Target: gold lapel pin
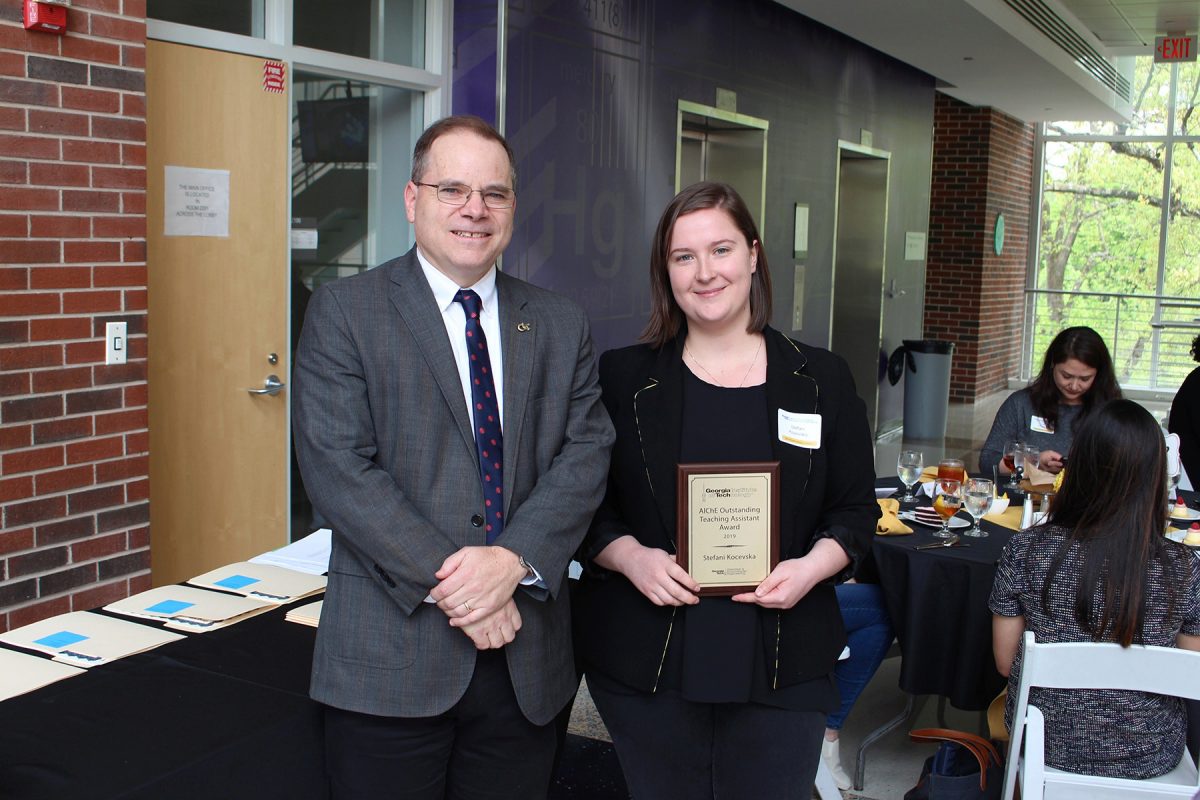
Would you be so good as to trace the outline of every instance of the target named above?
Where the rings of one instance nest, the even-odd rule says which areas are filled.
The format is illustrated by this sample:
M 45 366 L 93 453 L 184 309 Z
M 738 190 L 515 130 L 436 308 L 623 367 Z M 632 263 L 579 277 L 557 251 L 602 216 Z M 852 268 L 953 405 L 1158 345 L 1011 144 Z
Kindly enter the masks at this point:
M 530 331 L 532 327 L 531 323 L 527 322 L 519 322 L 516 327 L 518 331 L 522 332 L 526 332 Z

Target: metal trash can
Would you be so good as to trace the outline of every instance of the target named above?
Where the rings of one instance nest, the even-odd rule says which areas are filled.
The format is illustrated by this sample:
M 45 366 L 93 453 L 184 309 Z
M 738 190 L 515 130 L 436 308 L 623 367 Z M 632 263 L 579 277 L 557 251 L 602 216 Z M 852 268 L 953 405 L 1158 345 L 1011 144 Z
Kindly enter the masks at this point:
M 889 378 L 894 385 L 899 379 L 902 365 L 905 386 L 904 391 L 903 434 L 905 439 L 943 439 L 946 431 L 951 371 L 954 343 L 941 340 L 903 340 L 902 346 L 893 352 L 889 360 Z

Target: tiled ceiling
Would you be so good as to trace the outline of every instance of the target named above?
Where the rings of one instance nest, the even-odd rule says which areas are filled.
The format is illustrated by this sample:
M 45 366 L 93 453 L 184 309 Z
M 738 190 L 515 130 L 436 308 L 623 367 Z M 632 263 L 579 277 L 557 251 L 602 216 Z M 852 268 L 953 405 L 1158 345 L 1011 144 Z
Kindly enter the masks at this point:
M 1119 81 L 1103 75 L 1122 56 L 1151 54 L 1156 35 L 1200 32 L 1200 0 L 842 0 L 776 0 L 782 4 L 934 76 L 941 91 L 973 105 L 994 107 L 1026 121 L 1057 120 L 1119 120 L 1128 114 L 1128 97 L 1123 97 Z
M 1137 55 L 1151 53 L 1155 36 L 1177 33 L 1195 34 L 1200 28 L 1200 2 L 1187 2 L 1160 0 L 1064 0 L 1063 4 L 1079 22 L 1115 55 Z

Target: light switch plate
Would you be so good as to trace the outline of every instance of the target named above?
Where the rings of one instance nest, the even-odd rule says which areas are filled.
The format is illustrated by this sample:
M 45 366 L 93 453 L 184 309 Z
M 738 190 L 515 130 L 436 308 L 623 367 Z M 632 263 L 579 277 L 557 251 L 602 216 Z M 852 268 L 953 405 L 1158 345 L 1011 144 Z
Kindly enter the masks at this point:
M 127 322 L 107 322 L 106 326 L 105 345 L 105 365 L 124 364 L 127 360 Z

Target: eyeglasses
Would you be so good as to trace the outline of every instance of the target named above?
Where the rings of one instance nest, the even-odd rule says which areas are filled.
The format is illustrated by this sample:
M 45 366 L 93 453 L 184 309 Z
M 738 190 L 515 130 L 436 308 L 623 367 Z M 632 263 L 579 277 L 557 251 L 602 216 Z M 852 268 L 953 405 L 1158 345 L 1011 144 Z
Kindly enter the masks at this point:
M 447 184 L 443 185 L 427 183 L 414 182 L 417 186 L 434 187 L 438 201 L 446 204 L 459 207 L 466 205 L 472 194 L 479 193 L 484 204 L 490 209 L 504 209 L 511 208 L 515 201 L 515 194 L 513 190 L 504 188 L 472 189 L 468 186 L 461 184 Z

